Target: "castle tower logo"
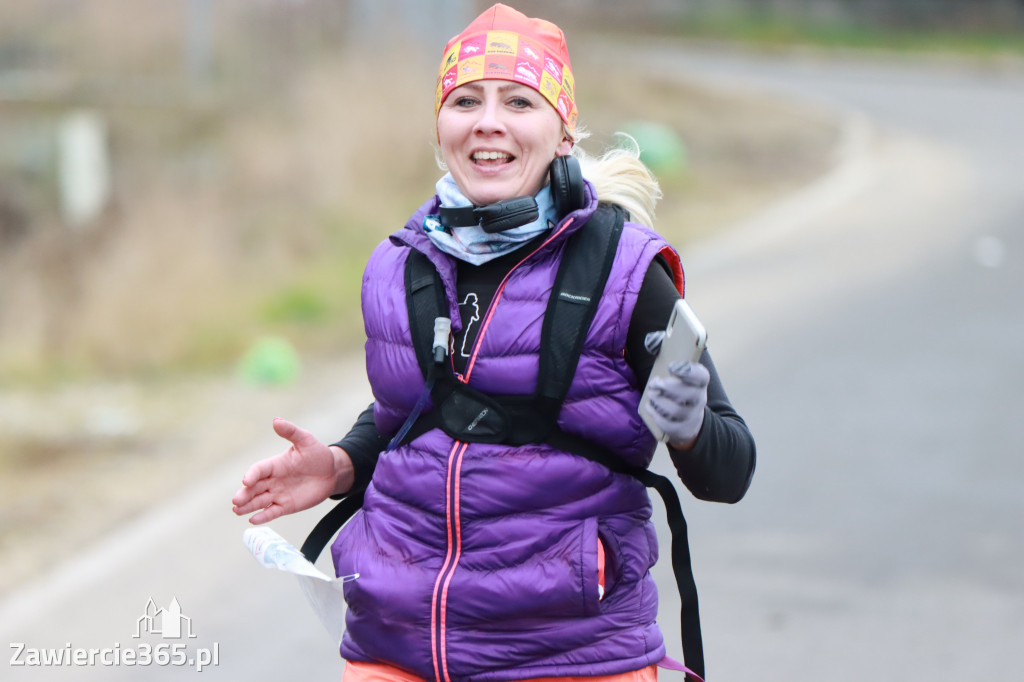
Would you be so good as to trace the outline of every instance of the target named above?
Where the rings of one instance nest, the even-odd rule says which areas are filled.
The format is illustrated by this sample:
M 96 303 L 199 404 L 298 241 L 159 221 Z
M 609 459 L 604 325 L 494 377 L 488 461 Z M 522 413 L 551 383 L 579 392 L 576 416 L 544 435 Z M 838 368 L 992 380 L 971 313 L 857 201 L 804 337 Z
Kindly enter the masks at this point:
M 189 667 L 200 673 L 209 666 L 219 666 L 220 656 L 219 642 L 213 642 L 211 647 L 189 649 L 191 643 L 180 641 L 165 641 L 197 638 L 192 629 L 192 619 L 184 614 L 178 601 L 175 597 L 166 608 L 159 608 L 151 597 L 145 606 L 143 615 L 137 619 L 134 638 L 139 639 L 145 635 L 159 635 L 165 642 L 138 641 L 136 646 L 123 646 L 118 642 L 111 647 L 99 648 L 76 647 L 68 641 L 63 648 L 42 648 L 30 646 L 24 642 L 11 642 L 10 647 L 13 651 L 9 665 L 13 667 L 60 667 L 64 666 L 89 667 Z
M 151 596 L 145 607 L 143 615 L 138 618 L 134 638 L 140 638 L 144 633 L 160 635 L 164 639 L 196 638 L 196 636 L 192 631 L 192 619 L 182 613 L 181 607 L 175 596 L 166 608 L 158 608 Z

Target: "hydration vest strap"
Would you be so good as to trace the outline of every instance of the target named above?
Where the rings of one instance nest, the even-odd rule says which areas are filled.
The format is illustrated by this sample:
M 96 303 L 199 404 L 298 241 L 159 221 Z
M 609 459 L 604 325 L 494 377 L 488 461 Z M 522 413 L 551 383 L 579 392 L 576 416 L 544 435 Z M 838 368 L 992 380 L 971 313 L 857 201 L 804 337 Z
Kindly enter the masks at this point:
M 558 269 L 542 327 L 537 391 L 536 396 L 556 401 L 558 409 L 551 417 L 556 418 L 574 376 L 581 351 L 611 270 L 624 222 L 623 210 L 614 205 L 598 210 L 587 224 L 576 233 L 567 243 L 562 266 Z
M 404 275 L 410 329 L 417 360 L 426 380 L 433 366 L 432 341 L 432 332 L 435 318 L 448 316 L 449 312 L 444 288 L 437 270 L 424 254 L 414 249 L 410 249 Z
M 668 524 L 671 532 L 671 560 L 680 600 L 680 617 L 682 646 L 686 665 L 703 680 L 705 673 L 705 667 L 697 590 L 693 574 L 688 539 L 688 531 L 678 495 L 672 482 L 666 477 L 645 469 L 633 475 L 646 486 L 657 490 L 665 505 Z
M 568 239 L 556 276 L 542 324 L 537 386 L 532 396 L 488 396 L 456 379 L 449 364 L 441 367 L 434 363 L 427 344 L 433 319 L 447 310 L 443 285 L 435 267 L 424 254 L 412 249 L 407 259 L 405 276 L 411 336 L 423 377 L 427 378 L 436 370 L 436 382 L 431 392 L 434 408 L 432 412 L 419 416 L 403 438 L 404 442 L 435 427 L 440 428 L 453 438 L 467 442 L 504 443 L 514 445 L 543 441 L 546 434 L 553 429 L 574 376 L 584 341 L 591 325 L 613 263 L 624 221 L 624 212 L 618 206 L 601 206 L 586 224 Z
M 361 489 L 350 493 L 319 521 L 304 542 L 300 550 L 304 557 L 312 563 L 316 562 L 323 549 L 336 533 L 363 505 L 365 489 Z

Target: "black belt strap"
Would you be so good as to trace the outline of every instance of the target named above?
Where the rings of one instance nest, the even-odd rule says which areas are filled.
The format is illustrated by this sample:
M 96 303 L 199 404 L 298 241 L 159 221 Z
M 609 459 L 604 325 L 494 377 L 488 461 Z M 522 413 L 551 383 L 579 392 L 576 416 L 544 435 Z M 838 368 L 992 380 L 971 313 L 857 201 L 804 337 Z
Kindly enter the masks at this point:
M 686 666 L 704 679 L 705 667 L 697 590 L 693 575 L 689 547 L 687 526 L 678 495 L 672 482 L 666 477 L 644 469 L 642 473 L 633 474 L 646 486 L 657 490 L 665 505 L 668 524 L 671 532 L 671 559 L 680 601 L 680 618 L 682 646 Z
M 300 550 L 304 557 L 312 563 L 316 562 L 325 547 L 340 529 L 363 505 L 365 488 L 348 494 L 325 515 L 316 525 L 304 542 Z

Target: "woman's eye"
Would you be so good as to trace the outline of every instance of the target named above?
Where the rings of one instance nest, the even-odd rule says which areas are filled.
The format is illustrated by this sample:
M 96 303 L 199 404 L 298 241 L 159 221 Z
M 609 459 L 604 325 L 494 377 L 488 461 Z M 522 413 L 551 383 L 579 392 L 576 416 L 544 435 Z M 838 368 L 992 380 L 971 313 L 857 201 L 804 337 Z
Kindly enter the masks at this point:
M 454 103 L 457 107 L 466 107 L 471 106 L 475 104 L 476 100 L 470 97 L 464 96 L 456 99 Z
M 532 102 L 526 98 L 522 97 L 516 97 L 510 100 L 511 107 L 519 108 L 527 108 L 532 106 Z

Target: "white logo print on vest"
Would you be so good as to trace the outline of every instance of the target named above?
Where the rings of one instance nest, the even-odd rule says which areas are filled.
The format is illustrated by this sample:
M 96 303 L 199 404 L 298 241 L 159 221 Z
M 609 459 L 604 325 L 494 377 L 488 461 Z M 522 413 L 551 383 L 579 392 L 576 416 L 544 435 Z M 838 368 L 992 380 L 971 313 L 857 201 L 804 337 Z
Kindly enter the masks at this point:
M 469 358 L 473 342 L 475 339 L 477 331 L 474 327 L 479 321 L 479 313 L 478 296 L 474 293 L 468 293 L 463 301 L 459 304 L 460 312 L 464 326 L 463 339 L 460 351 L 461 358 Z

